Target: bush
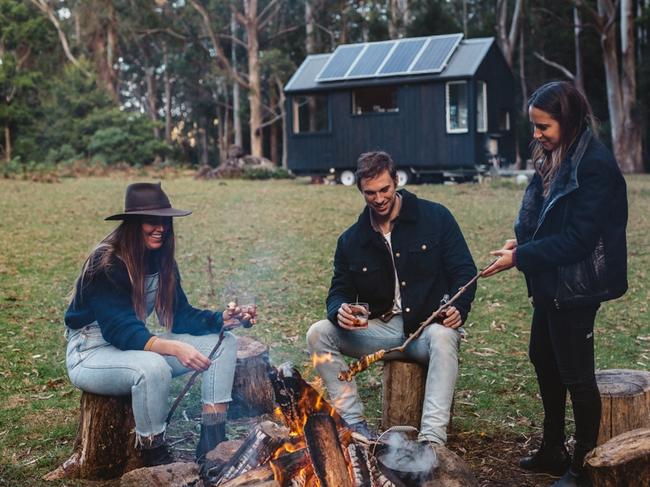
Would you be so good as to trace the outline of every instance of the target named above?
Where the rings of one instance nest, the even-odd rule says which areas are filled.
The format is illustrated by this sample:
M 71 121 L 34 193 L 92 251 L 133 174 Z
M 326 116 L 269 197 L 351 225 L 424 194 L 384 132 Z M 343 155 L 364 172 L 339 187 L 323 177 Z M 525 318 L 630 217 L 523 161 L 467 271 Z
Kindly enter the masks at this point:
M 241 178 L 247 180 L 257 180 L 280 179 L 292 179 L 294 176 L 285 169 L 281 168 L 278 168 L 270 170 L 265 168 L 249 167 L 245 168 L 241 171 Z

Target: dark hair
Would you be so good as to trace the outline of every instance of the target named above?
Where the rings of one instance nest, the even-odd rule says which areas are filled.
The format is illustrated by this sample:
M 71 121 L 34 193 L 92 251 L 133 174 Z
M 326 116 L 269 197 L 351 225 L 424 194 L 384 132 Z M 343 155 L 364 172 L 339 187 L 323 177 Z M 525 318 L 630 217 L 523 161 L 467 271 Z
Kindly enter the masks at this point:
M 397 180 L 396 169 L 393 161 L 391 157 L 388 153 L 381 151 L 370 152 L 362 153 L 357 160 L 357 169 L 355 174 L 357 187 L 361 190 L 361 183 L 362 179 L 373 178 L 379 175 L 385 171 L 388 171 L 392 179 L 395 181 Z
M 536 169 L 542 178 L 546 193 L 550 186 L 550 184 L 567 152 L 573 144 L 586 128 L 594 128 L 595 122 L 590 105 L 586 98 L 572 83 L 564 81 L 554 81 L 546 84 L 535 90 L 528 100 L 528 107 L 534 107 L 549 114 L 560 125 L 560 140 L 558 146 L 550 152 L 544 150 L 541 144 L 536 140 L 532 140 L 532 158 Z
M 128 216 L 119 225 L 100 242 L 86 260 L 73 292 L 72 298 L 76 291 L 83 293 L 84 281 L 90 282 L 95 274 L 110 267 L 112 259 L 116 257 L 123 261 L 126 267 L 132 287 L 131 299 L 137 317 L 142 321 L 146 321 L 146 296 L 145 287 L 146 261 L 146 248 L 142 231 L 142 222 L 147 217 L 133 216 Z M 164 240 L 160 250 L 159 282 L 155 305 L 155 309 L 160 322 L 170 332 L 173 324 L 173 312 L 176 286 L 175 239 L 172 218 L 168 218 Z

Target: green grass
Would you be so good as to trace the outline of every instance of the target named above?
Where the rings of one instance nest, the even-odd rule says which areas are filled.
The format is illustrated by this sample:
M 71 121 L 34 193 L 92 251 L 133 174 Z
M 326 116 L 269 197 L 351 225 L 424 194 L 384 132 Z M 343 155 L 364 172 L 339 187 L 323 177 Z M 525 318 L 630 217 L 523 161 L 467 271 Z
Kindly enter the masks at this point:
M 102 218 L 121 209 L 126 180 L 111 178 L 70 179 L 56 185 L 0 180 L 0 397 L 0 485 L 37 485 L 42 475 L 54 468 L 69 455 L 76 427 L 79 392 L 68 382 L 64 361 L 63 313 L 66 307 L 66 297 L 88 252 L 113 226 Z M 355 189 L 338 186 L 311 186 L 302 181 L 224 182 L 177 179 L 163 182 L 176 207 L 193 209 L 192 217 L 176 220 L 179 263 L 189 300 L 199 306 L 218 307 L 235 296 L 255 296 L 261 315 L 259 326 L 247 332 L 270 344 L 273 362 L 293 361 L 310 380 L 313 376 L 303 337 L 310 323 L 322 318 L 337 236 L 356 219 L 364 203 Z M 531 433 L 541 424 L 541 407 L 532 370 L 527 358 L 530 312 L 522 275 L 512 271 L 479 282 L 479 291 L 467 327 L 470 336 L 462 346 L 461 373 L 457 387 L 454 423 L 456 431 L 471 434 Z M 650 327 L 648 271 L 650 267 L 650 221 L 650 177 L 629 178 L 630 219 L 628 232 L 630 289 L 624 298 L 604 305 L 597 317 L 597 367 L 649 369 L 650 361 Z M 512 226 L 523 190 L 506 182 L 477 185 L 411 187 L 419 196 L 438 201 L 450 208 L 459 222 L 479 267 L 490 261 L 489 252 L 512 235 Z M 359 378 L 369 418 L 376 423 L 380 415 L 380 371 L 377 367 Z M 212 291 L 207 269 L 208 255 L 213 259 L 215 299 L 210 298 Z M 198 404 L 195 397 L 189 401 L 190 408 Z

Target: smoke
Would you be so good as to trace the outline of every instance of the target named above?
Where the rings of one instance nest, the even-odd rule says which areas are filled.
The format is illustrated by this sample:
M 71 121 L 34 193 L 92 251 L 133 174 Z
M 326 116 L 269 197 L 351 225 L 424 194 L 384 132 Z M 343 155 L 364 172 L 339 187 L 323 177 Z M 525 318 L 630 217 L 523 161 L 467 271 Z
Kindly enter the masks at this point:
M 404 432 L 390 432 L 384 443 L 386 445 L 385 449 L 381 454 L 381 461 L 384 465 L 392 470 L 403 472 L 429 472 L 438 466 L 438 462 L 436 454 L 432 448 L 426 443 L 410 440 Z

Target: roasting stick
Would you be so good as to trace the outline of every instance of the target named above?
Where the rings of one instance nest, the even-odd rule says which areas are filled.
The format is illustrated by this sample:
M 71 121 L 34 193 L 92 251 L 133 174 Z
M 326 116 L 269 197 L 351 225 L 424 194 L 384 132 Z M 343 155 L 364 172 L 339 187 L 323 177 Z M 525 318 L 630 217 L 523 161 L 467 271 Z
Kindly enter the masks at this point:
M 165 423 L 167 425 L 169 424 L 174 413 L 181 401 L 202 372 L 197 370 L 190 377 L 185 385 L 176 398 L 170 409 L 166 418 Z M 213 360 L 224 339 L 225 331 L 227 331 L 227 327 L 223 325 L 220 332 L 218 341 L 217 342 L 211 351 L 208 357 L 209 360 Z M 247 320 L 249 325 L 244 327 L 250 327 L 256 323 L 256 310 L 254 310 L 252 314 L 244 314 L 251 317 Z M 236 301 L 234 301 L 229 303 L 227 309 L 234 312 L 238 305 Z
M 480 271 L 468 282 L 459 289 L 454 296 L 439 306 L 425 321 L 421 322 L 417 330 L 409 336 L 401 346 L 396 347 L 386 350 L 381 349 L 374 353 L 364 356 L 357 361 L 351 363 L 347 371 L 341 371 L 338 376 L 339 380 L 350 382 L 354 376 L 367 369 L 373 364 L 383 358 L 386 354 L 394 352 L 404 352 L 410 343 L 420 337 L 425 328 L 440 316 L 448 308 L 471 286 L 482 276 L 484 272 L 497 261 L 495 260 Z

